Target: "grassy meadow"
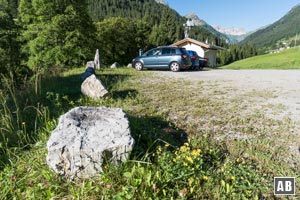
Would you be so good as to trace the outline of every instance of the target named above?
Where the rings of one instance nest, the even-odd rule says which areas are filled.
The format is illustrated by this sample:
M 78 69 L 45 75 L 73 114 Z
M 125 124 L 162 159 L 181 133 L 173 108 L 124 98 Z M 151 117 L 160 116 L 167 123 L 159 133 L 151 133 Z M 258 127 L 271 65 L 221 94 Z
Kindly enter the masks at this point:
M 261 55 L 262 56 L 257 56 L 238 61 L 231 64 L 225 66 L 220 68 L 227 69 L 300 69 L 300 47 L 295 47 L 278 53 Z
M 295 176 L 299 183 L 299 164 L 294 165 L 287 161 L 288 146 L 277 141 L 285 138 L 281 133 L 287 133 L 296 125 L 290 119 L 276 120 L 267 118 L 260 110 L 250 113 L 240 113 L 250 102 L 241 103 L 235 96 L 228 99 L 214 97 L 224 94 L 226 90 L 219 90 L 215 83 L 191 82 L 180 79 L 176 80 L 168 78 L 157 77 L 149 70 L 138 72 L 131 68 L 105 69 L 97 72 L 98 76 L 106 86 L 109 92 L 109 96 L 98 101 L 94 101 L 81 95 L 80 90 L 81 81 L 79 77 L 84 68 L 69 71 L 58 77 L 41 77 L 32 85 L 26 85 L 27 90 L 20 88 L 14 90 L 13 83 L 8 79 L 3 79 L 5 84 L 0 93 L 0 199 L 266 199 L 273 198 L 273 177 L 278 176 Z M 103 165 L 104 173 L 91 179 L 70 181 L 53 173 L 48 167 L 45 160 L 47 152 L 46 143 L 52 131 L 56 126 L 59 116 L 75 106 L 105 106 L 122 108 L 128 115 L 132 134 L 135 139 L 136 144 L 129 160 L 117 167 L 107 164 Z

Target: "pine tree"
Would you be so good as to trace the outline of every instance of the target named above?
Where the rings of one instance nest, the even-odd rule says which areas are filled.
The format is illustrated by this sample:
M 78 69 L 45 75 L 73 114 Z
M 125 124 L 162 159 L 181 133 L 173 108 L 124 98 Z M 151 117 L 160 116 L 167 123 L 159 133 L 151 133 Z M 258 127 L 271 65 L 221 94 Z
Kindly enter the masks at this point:
M 0 73 L 5 74 L 8 72 L 12 72 L 15 73 L 16 69 L 19 65 L 19 45 L 17 41 L 17 27 L 14 22 L 13 17 L 10 11 L 9 5 L 7 0 L 0 0 Z
M 121 64 L 128 64 L 134 56 L 136 56 L 139 47 L 137 46 L 136 39 L 136 28 L 134 22 L 124 18 L 116 17 L 106 19 L 101 22 L 97 23 L 97 36 L 99 41 L 100 51 L 101 54 L 104 55 L 103 60 L 103 64 L 112 64 L 113 62 L 117 62 Z M 140 35 L 139 37 L 145 37 Z
M 28 52 L 27 64 L 33 69 L 40 68 L 47 70 L 56 67 L 60 69 L 66 67 L 76 67 L 81 65 L 89 59 L 92 59 L 92 55 L 97 47 L 93 45 L 95 33 L 95 29 L 87 12 L 87 6 L 85 1 L 73 0 L 58 0 L 54 1 L 50 0 L 21 0 L 19 8 L 19 21 L 24 30 L 21 38 L 25 44 L 23 50 L 24 52 Z

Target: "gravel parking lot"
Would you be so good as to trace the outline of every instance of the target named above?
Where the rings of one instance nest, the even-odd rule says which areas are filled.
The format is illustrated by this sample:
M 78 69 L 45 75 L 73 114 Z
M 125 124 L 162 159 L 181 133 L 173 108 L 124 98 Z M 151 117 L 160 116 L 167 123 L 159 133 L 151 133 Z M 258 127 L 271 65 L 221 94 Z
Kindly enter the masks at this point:
M 208 99 L 216 105 L 223 105 L 222 107 L 214 107 L 210 112 L 224 112 L 224 110 L 235 113 L 239 118 L 247 119 L 251 116 L 258 117 L 257 121 L 249 126 L 254 127 L 260 127 L 260 133 L 265 132 L 267 133 L 260 138 L 273 140 L 274 144 L 265 145 L 267 149 L 273 148 L 276 149 L 287 148 L 290 153 L 285 155 L 285 161 L 300 168 L 300 88 L 300 70 L 210 70 L 205 71 L 185 71 L 176 73 L 168 71 L 155 71 L 155 76 L 162 76 L 161 80 L 167 79 L 171 82 L 175 79 L 189 81 L 184 90 L 192 90 L 195 92 L 190 92 L 191 96 L 204 97 Z M 214 138 L 218 139 L 222 138 L 231 139 L 249 139 L 259 137 L 255 134 L 249 135 L 242 133 L 240 124 L 235 124 L 235 132 L 232 134 L 223 130 Z M 225 126 L 219 127 L 214 123 L 208 126 L 213 128 L 226 129 L 226 122 Z M 193 112 L 194 107 L 187 113 Z M 215 111 L 216 108 L 220 108 L 220 111 Z M 232 113 L 222 115 L 227 115 L 232 115 Z
M 175 73 L 168 71 L 164 71 L 154 72 L 161 76 L 183 79 L 191 81 L 200 81 L 205 85 L 215 84 L 218 89 L 224 91 L 223 97 L 235 97 L 243 101 L 243 99 L 251 97 L 252 104 L 249 108 L 256 109 L 262 109 L 266 112 L 267 116 L 277 119 L 280 119 L 284 117 L 289 117 L 296 122 L 300 121 L 300 70 L 213 70 L 209 71 L 188 71 Z

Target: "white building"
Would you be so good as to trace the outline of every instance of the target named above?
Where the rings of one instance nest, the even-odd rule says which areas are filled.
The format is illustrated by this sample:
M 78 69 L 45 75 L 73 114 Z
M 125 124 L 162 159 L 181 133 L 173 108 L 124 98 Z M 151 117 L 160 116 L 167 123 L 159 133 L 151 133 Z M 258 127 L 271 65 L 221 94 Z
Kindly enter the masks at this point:
M 183 47 L 187 50 L 191 50 L 196 51 L 199 56 L 208 59 L 208 66 L 213 68 L 217 66 L 216 57 L 217 59 L 217 50 L 224 50 L 224 48 L 218 46 L 212 45 L 189 38 L 185 38 L 185 39 L 179 41 L 171 45 L 172 46 L 176 46 Z

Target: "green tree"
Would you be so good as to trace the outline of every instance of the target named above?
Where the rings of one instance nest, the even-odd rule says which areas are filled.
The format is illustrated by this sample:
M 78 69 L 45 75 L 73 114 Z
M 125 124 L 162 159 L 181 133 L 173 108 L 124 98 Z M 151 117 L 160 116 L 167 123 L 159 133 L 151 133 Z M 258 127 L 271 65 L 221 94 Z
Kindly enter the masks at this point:
M 126 64 L 131 61 L 132 58 L 136 55 L 139 48 L 136 42 L 136 26 L 134 22 L 125 18 L 116 17 L 112 17 L 97 23 L 97 36 L 99 41 L 100 51 L 102 56 L 102 60 L 104 64 L 112 64 L 113 62 L 117 62 L 121 64 Z M 140 38 L 144 38 L 145 37 L 142 33 L 138 33 Z
M 147 22 L 143 20 L 137 20 L 135 24 L 136 28 L 136 35 L 135 42 L 137 43 L 137 47 L 144 50 L 148 49 L 152 46 L 151 45 L 149 41 L 149 36 L 151 32 L 151 28 Z
M 81 65 L 88 59 L 92 59 L 94 51 L 97 47 L 93 45 L 95 40 L 95 28 L 87 12 L 87 6 L 85 1 L 73 0 L 58 0 L 54 1 L 50 0 L 21 0 L 19 7 L 19 21 L 23 28 L 22 39 L 24 43 L 23 52 L 27 52 L 27 57 L 26 62 L 32 69 L 41 68 L 45 70 L 50 70 L 53 68 L 63 69 L 65 66 L 70 67 L 76 67 Z
M 5 74 L 10 71 L 11 72 L 15 73 L 17 66 L 18 68 L 19 62 L 19 45 L 16 38 L 17 38 L 17 27 L 14 22 L 13 17 L 10 11 L 9 5 L 7 0 L 0 0 L 0 73 Z

